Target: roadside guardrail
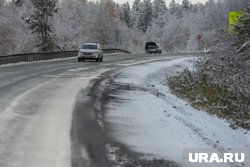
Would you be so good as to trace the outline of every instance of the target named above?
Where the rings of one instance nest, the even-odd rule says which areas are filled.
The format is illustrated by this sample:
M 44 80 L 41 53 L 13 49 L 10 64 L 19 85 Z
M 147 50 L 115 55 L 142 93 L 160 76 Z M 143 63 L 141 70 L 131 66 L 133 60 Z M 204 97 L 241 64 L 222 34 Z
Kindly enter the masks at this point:
M 47 60 L 61 58 L 76 57 L 78 51 L 76 50 L 72 50 L 74 51 L 65 51 L 47 52 L 28 53 L 22 54 L 16 54 L 4 56 L 0 56 L 0 65 L 5 64 L 15 63 L 22 62 L 30 62 L 42 60 Z M 110 49 L 103 49 L 103 53 L 105 54 L 116 53 L 132 53 L 130 52 L 122 49 L 112 48 Z

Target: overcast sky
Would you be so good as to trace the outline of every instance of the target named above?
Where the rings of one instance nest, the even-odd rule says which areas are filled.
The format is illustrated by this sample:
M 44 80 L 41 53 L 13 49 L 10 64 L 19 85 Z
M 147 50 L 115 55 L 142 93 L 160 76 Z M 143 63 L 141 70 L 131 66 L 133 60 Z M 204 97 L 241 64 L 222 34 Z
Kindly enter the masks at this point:
M 132 5 L 134 0 L 112 0 L 115 2 L 120 3 L 124 3 L 128 1 L 132 7 Z M 208 0 L 188 0 L 191 1 L 193 3 L 198 3 L 196 2 L 203 3 L 204 3 Z M 175 2 L 181 4 L 183 0 L 175 0 Z M 165 0 L 168 7 L 168 4 L 173 0 Z M 144 0 L 140 0 L 142 1 Z

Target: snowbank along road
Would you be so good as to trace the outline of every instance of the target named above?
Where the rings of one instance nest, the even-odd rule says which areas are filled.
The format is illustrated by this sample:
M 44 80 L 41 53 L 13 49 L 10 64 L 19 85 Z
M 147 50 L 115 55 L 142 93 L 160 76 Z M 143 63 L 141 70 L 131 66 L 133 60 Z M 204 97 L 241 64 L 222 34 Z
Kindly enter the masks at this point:
M 213 146 L 219 149 L 227 149 L 233 144 L 245 148 L 249 148 L 249 135 L 242 130 L 233 131 L 222 121 L 194 110 L 189 106 L 186 112 L 182 101 L 174 98 L 164 85 L 163 81 L 165 76 L 162 71 L 156 75 L 161 69 L 183 61 L 182 56 L 136 54 L 138 55 L 120 54 L 118 55 L 106 55 L 103 63 L 89 62 L 80 63 L 74 58 L 31 63 L 24 63 L 0 66 L 0 167 L 79 167 L 86 166 L 97 167 L 126 166 L 181 166 L 180 157 L 182 147 L 189 146 L 200 146 L 209 147 Z M 213 120 L 213 129 L 219 129 L 213 133 L 206 130 L 210 125 L 208 119 Z M 177 140 L 173 142 L 169 137 L 174 135 Z M 220 135 L 220 131 L 226 131 L 225 135 Z M 202 121 L 197 124 L 193 122 L 198 120 Z M 195 141 L 192 145 L 188 145 L 191 141 Z M 158 64 L 153 61 L 162 61 Z M 193 55 L 184 55 L 188 57 Z

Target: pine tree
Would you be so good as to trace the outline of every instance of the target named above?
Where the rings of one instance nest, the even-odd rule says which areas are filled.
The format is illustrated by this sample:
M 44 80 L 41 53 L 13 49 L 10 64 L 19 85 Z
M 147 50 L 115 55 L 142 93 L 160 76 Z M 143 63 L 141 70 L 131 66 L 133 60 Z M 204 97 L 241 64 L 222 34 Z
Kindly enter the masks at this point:
M 0 8 L 3 7 L 4 7 L 5 1 L 6 0 L 0 0 Z
M 124 4 L 122 5 L 121 5 L 117 3 L 115 6 L 115 9 L 118 11 L 120 20 L 123 21 L 124 21 L 124 15 L 123 8 Z
M 175 13 L 177 4 L 176 4 L 175 0 L 172 0 L 170 4 L 169 5 L 169 9 L 171 14 L 174 14 Z
M 182 6 L 185 10 L 189 10 L 189 1 L 187 0 L 183 0 L 182 5 Z
M 137 28 L 141 31 L 145 33 L 146 32 L 148 27 L 150 26 L 152 18 L 152 5 L 150 0 L 144 0 L 140 7 L 140 10 L 137 24 Z
M 130 7 L 128 2 L 125 4 L 123 4 L 122 9 L 123 13 L 124 21 L 129 28 L 131 28 L 131 12 Z
M 164 15 L 166 11 L 166 5 L 164 0 L 154 0 L 153 3 L 153 9 L 152 13 L 153 11 L 153 16 L 155 19 L 159 17 L 160 16 Z
M 19 7 L 23 5 L 23 0 L 12 0 L 12 3 L 16 5 L 18 7 Z
M 38 45 L 41 51 L 47 51 L 52 49 L 51 42 L 51 35 L 52 31 L 51 27 L 49 23 L 49 18 L 54 16 L 52 15 L 57 12 L 57 10 L 56 6 L 57 0 L 32 0 L 32 3 L 34 7 L 34 14 L 31 15 L 29 20 L 27 22 L 29 26 L 29 30 L 30 28 L 32 30 L 32 34 L 36 34 L 40 41 L 40 42 Z
M 140 0 L 135 0 L 132 6 L 131 15 L 131 27 L 134 29 L 138 28 L 137 27 L 138 18 L 140 10 Z
M 179 4 L 174 1 L 176 0 L 172 0 L 170 4 L 169 3 L 169 8 L 170 14 L 174 15 L 175 16 L 179 19 L 183 18 L 182 17 L 182 14 L 183 10 L 182 5 Z

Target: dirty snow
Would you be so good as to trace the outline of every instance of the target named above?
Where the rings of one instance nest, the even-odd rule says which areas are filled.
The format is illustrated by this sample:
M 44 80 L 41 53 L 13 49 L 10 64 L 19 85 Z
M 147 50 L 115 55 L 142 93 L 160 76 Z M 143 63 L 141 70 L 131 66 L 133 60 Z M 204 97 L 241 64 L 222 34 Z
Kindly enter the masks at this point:
M 134 151 L 143 153 L 150 157 L 161 158 L 178 162 L 183 164 L 183 153 L 184 149 L 193 148 L 209 148 L 223 151 L 235 148 L 241 148 L 250 149 L 250 132 L 240 128 L 235 130 L 231 129 L 226 121 L 211 115 L 205 112 L 196 110 L 190 106 L 185 101 L 174 96 L 166 85 L 166 80 L 168 76 L 174 75 L 185 67 L 192 68 L 192 62 L 193 58 L 180 58 L 170 61 L 149 63 L 144 65 L 140 65 L 124 68 L 114 81 L 121 84 L 128 84 L 133 87 L 142 88 L 142 89 L 125 91 L 121 89 L 115 96 L 122 99 L 127 99 L 120 103 L 112 102 L 108 104 L 109 110 L 106 116 L 107 122 L 111 125 L 111 129 L 114 133 L 113 136 L 119 141 L 125 144 Z M 146 89 L 148 91 L 141 91 Z

